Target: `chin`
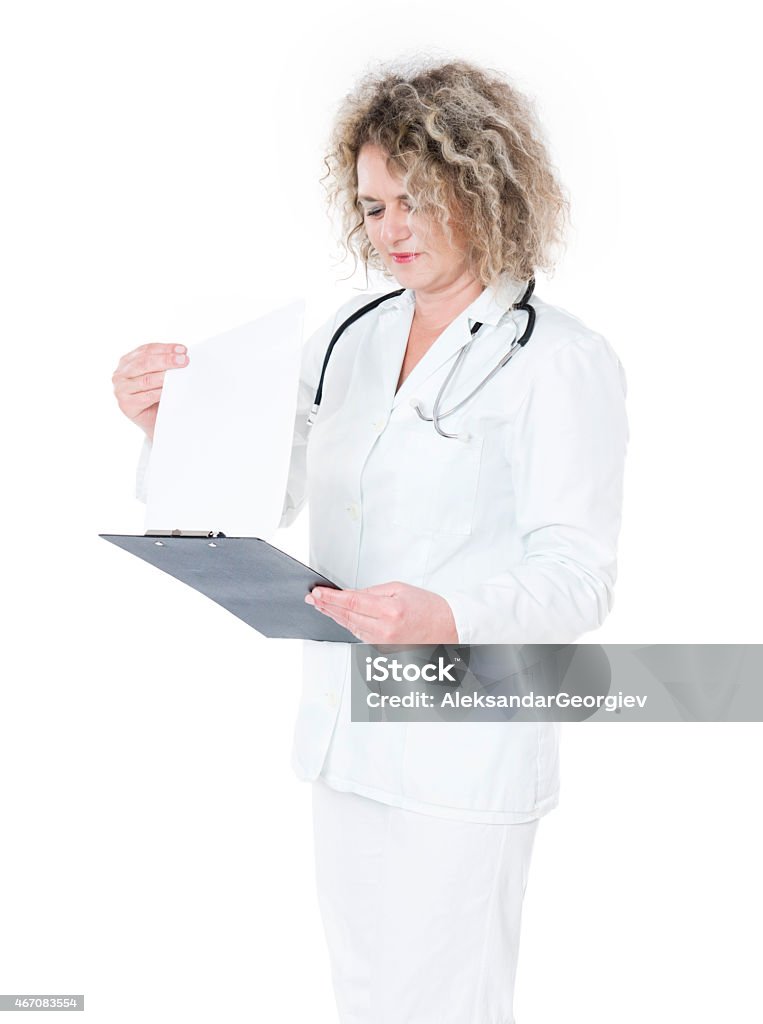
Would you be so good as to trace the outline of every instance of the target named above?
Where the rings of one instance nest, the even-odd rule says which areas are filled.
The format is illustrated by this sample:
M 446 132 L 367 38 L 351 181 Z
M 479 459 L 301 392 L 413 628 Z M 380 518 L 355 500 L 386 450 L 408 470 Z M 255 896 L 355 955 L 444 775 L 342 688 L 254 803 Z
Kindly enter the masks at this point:
M 410 281 L 414 279 L 421 280 L 421 273 L 415 264 L 393 264 L 387 267 L 388 271 L 396 280 L 400 280 L 401 282 Z

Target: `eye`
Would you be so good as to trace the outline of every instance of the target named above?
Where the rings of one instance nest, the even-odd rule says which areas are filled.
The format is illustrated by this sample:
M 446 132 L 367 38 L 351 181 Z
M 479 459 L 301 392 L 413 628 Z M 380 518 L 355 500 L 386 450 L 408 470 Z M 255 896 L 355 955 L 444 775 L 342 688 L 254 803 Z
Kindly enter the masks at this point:
M 377 217 L 383 212 L 383 208 L 373 208 L 365 211 L 365 217 Z

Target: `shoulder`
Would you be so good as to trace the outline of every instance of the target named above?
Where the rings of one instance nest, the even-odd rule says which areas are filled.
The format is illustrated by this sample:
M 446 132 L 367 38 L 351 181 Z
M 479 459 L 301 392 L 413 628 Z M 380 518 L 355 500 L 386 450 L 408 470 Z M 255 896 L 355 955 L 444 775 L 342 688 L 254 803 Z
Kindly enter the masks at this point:
M 384 291 L 356 293 L 340 305 L 331 316 L 329 316 L 313 334 L 311 338 L 319 336 L 328 340 L 339 327 L 366 307 L 378 303 L 374 309 L 369 309 L 368 315 L 390 308 L 398 308 L 405 296 L 395 296 L 395 290 L 389 289 Z M 388 297 L 389 303 L 385 301 Z
M 411 303 L 411 296 L 408 290 L 401 291 L 399 287 L 393 289 L 389 288 L 383 291 L 355 295 L 338 309 L 334 320 L 335 328 L 362 311 L 367 308 L 367 312 L 362 314 L 370 316 L 389 310 L 398 310 Z
M 340 327 L 371 303 L 390 297 L 389 305 L 383 301 L 373 309 L 359 317 L 360 320 L 377 316 L 380 310 L 400 307 L 391 294 L 392 289 L 371 293 L 357 293 L 344 302 L 305 339 L 302 353 L 303 375 L 309 377 L 315 377 L 319 372 L 332 338 Z
M 536 312 L 536 324 L 532 339 L 538 359 L 548 358 L 570 347 L 574 347 L 592 354 L 598 353 L 609 358 L 618 358 L 609 340 L 600 333 L 592 329 L 582 320 L 562 307 L 548 303 L 536 297 L 530 301 Z
M 527 430 L 536 438 L 546 438 L 550 444 L 556 445 L 588 438 L 592 458 L 597 445 L 612 445 L 628 438 L 626 377 L 619 359 L 608 339 L 562 308 L 534 298 L 531 302 L 536 311 L 536 327 L 526 346 L 516 357 L 523 359 L 522 372 L 518 376 L 517 418 L 511 435 L 515 453 L 516 446 L 527 442 Z
M 536 312 L 535 328 L 526 348 L 527 367 L 528 377 L 532 380 L 566 369 L 571 372 L 576 367 L 581 371 L 599 370 L 618 377 L 625 387 L 624 368 L 610 341 L 564 308 L 535 297 L 530 301 Z

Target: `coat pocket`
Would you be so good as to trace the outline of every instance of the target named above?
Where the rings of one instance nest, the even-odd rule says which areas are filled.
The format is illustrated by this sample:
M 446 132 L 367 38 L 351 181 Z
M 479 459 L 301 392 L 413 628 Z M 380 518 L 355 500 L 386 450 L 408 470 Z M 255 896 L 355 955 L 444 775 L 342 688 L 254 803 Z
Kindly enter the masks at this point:
M 390 521 L 395 525 L 418 533 L 471 534 L 474 519 L 482 457 L 483 438 L 470 436 L 467 440 L 442 438 L 428 424 L 424 430 L 410 431 L 404 442 L 404 454 L 396 473 Z

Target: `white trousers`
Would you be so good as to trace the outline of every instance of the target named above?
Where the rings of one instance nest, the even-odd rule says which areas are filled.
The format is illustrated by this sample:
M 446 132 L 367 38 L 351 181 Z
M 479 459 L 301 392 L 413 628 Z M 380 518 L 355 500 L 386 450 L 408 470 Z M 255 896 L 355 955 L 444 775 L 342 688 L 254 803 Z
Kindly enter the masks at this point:
M 523 898 L 538 820 L 517 824 L 481 824 L 443 819 L 391 806 L 355 794 L 335 791 L 319 779 L 313 785 L 313 812 L 318 896 L 329 952 L 340 1024 L 514 1024 L 513 997 Z

